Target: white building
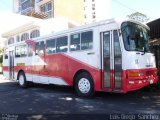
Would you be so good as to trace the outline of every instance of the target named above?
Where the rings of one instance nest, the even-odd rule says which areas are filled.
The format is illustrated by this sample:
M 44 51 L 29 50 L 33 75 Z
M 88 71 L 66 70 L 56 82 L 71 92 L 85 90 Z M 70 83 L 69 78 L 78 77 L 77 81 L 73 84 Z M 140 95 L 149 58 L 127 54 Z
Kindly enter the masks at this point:
M 111 17 L 111 0 L 84 0 L 84 11 L 85 23 L 91 23 L 93 22 L 107 19 Z
M 4 40 L 6 45 L 9 44 L 11 44 L 17 42 L 23 41 L 29 39 L 30 39 L 41 36 L 49 34 L 53 32 L 64 30 L 70 28 L 75 27 L 76 25 L 72 23 L 68 20 L 64 18 L 54 18 L 44 20 L 31 17 L 19 15 L 19 14 L 8 13 L 4 12 L 6 13 L 0 13 L 1 22 L 0 36 L 1 36 L 0 40 L 4 46 Z M 2 16 L 4 17 L 1 17 Z

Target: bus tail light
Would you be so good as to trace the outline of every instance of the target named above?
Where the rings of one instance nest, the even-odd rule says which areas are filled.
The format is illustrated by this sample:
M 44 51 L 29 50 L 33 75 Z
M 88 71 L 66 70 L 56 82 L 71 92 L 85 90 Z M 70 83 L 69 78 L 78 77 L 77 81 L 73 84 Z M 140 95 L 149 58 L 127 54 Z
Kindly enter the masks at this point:
M 130 78 L 142 78 L 144 76 L 144 72 L 140 71 L 134 71 L 136 70 L 132 71 L 128 71 L 127 73 L 127 77 Z

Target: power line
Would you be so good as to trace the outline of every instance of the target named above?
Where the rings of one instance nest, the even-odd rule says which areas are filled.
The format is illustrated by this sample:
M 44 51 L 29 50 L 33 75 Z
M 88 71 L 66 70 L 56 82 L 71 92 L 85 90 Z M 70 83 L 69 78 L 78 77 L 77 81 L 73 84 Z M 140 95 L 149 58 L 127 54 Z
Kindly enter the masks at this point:
M 138 10 L 136 10 L 132 8 L 131 8 L 126 5 L 122 3 L 117 0 L 113 0 L 114 2 L 130 10 L 134 12 L 138 12 Z M 146 17 L 150 18 L 152 17 L 148 16 Z
M 129 7 L 126 5 L 122 3 L 117 0 L 113 0 L 113 1 L 126 8 L 132 11 L 136 12 L 138 11 L 134 9 Z

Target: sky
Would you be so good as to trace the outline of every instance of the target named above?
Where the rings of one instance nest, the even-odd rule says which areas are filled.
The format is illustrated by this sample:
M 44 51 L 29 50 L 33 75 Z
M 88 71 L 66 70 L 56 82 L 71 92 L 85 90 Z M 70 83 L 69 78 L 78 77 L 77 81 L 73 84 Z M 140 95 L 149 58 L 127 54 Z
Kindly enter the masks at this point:
M 0 11 L 5 11 L 12 12 L 13 8 L 13 4 L 12 1 L 14 0 L 0 0 Z
M 112 17 L 116 17 L 117 19 L 117 17 L 122 18 L 126 17 L 126 16 L 131 14 L 137 11 L 142 13 L 146 15 L 147 15 L 147 16 L 150 20 L 154 20 L 155 19 L 160 18 L 160 0 L 112 0 L 112 4 L 111 15 Z
M 146 15 L 147 15 L 147 16 L 150 20 L 150 21 L 155 19 L 160 18 L 160 9 L 159 4 L 160 6 L 160 0 L 110 0 L 112 1 L 111 4 L 111 17 L 114 18 L 119 18 L 123 19 L 124 18 L 128 15 L 137 11 L 142 13 Z M 0 11 L 7 11 L 12 12 L 13 8 L 13 6 L 12 1 L 14 0 L 0 0 Z

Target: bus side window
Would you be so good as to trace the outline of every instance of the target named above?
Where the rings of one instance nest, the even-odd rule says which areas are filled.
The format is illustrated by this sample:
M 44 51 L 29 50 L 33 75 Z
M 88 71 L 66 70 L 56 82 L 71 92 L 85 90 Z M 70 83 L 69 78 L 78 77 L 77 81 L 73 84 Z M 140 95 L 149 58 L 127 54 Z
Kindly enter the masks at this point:
M 80 34 L 78 33 L 76 34 L 71 35 L 70 40 L 70 51 L 75 51 L 80 50 Z
M 25 45 L 20 45 L 22 46 L 17 46 L 15 49 L 15 57 L 26 57 L 27 55 L 27 46 Z
M 81 50 L 83 50 L 92 49 L 93 45 L 93 31 L 89 31 L 81 33 Z
M 37 42 L 36 45 L 36 55 L 40 54 L 38 53 L 44 54 L 44 41 L 40 41 L 42 42 Z
M 28 44 L 28 56 L 32 56 L 33 54 L 33 45 L 32 44 Z
M 57 37 L 56 46 L 56 52 L 58 53 L 63 52 L 67 52 L 68 50 L 68 37 L 66 36 L 58 38 Z
M 56 51 L 55 43 L 55 39 L 49 39 L 51 40 L 47 40 L 46 43 L 46 53 L 49 54 L 55 53 Z

